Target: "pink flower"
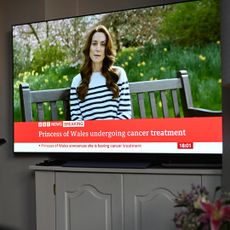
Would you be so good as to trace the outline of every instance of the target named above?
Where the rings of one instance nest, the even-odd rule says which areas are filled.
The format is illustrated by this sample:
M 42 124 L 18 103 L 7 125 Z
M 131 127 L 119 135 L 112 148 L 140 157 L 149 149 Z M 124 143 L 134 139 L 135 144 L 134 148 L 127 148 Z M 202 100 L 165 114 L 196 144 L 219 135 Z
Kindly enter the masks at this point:
M 214 203 L 206 202 L 201 202 L 201 208 L 204 212 L 204 213 L 200 215 L 200 220 L 203 224 L 204 223 L 210 222 L 211 230 L 219 230 L 221 225 L 224 222 L 222 221 L 226 221 L 230 222 L 230 205 L 223 204 L 221 201 L 222 200 L 218 200 Z

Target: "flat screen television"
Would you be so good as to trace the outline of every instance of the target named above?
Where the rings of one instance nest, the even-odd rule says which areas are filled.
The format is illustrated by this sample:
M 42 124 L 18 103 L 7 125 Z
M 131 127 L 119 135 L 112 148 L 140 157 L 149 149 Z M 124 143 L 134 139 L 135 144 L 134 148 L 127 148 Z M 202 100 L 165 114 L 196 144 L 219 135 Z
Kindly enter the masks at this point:
M 197 0 L 142 7 L 110 12 L 104 12 L 67 18 L 12 25 L 13 71 L 14 150 L 14 154 L 32 154 L 37 153 L 55 157 L 92 160 L 103 159 L 140 161 L 165 159 L 169 162 L 198 163 L 208 164 L 222 161 L 222 119 L 221 115 L 210 117 L 185 117 L 182 113 L 180 117 L 171 116 L 172 110 L 167 119 L 160 116 L 152 118 L 151 112 L 147 110 L 146 118 L 141 118 L 138 114 L 130 119 L 119 120 L 115 119 L 83 120 L 72 121 L 64 119 L 62 104 L 58 104 L 58 116 L 55 120 L 45 117 L 43 121 L 37 121 L 37 115 L 33 115 L 33 121 L 23 121 L 19 89 L 20 84 L 28 83 L 31 90 L 41 90 L 67 88 L 71 86 L 72 79 L 79 73 L 83 60 L 82 50 L 86 40 L 85 36 L 90 29 L 98 25 L 105 25 L 111 34 L 116 52 L 115 66 L 121 66 L 125 71 L 129 82 L 153 81 L 168 78 L 173 78 L 178 70 L 184 69 L 188 71 L 194 106 L 211 110 L 222 110 L 221 85 L 221 53 L 219 0 Z M 52 106 L 46 102 L 43 109 L 49 111 Z M 159 112 L 162 108 L 162 103 L 156 105 Z M 37 109 L 32 105 L 33 112 Z

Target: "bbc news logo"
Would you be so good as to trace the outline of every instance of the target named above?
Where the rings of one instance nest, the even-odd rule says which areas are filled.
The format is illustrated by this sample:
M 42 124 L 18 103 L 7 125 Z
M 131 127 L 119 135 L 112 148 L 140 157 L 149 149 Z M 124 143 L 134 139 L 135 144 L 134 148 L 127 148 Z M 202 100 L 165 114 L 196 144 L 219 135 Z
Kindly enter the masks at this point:
M 51 126 L 51 122 L 38 122 L 38 127 L 50 127 Z

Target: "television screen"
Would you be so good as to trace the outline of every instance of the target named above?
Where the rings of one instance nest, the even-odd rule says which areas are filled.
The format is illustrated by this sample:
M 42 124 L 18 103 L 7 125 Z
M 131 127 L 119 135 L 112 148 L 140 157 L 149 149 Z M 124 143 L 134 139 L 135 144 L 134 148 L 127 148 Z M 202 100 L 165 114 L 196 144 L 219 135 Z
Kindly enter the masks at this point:
M 216 112 L 222 110 L 221 87 L 221 54 L 219 0 L 198 0 L 162 5 L 85 15 L 67 18 L 16 25 L 12 26 L 13 50 L 14 133 L 14 153 L 58 153 L 65 154 L 69 153 L 130 154 L 153 154 L 200 155 L 207 154 L 222 155 L 222 120 L 221 113 Z M 186 78 L 184 82 L 180 79 L 179 74 Z M 199 112 L 189 113 L 196 107 Z M 172 94 L 166 91 L 172 87 Z M 49 115 L 56 108 L 55 115 Z

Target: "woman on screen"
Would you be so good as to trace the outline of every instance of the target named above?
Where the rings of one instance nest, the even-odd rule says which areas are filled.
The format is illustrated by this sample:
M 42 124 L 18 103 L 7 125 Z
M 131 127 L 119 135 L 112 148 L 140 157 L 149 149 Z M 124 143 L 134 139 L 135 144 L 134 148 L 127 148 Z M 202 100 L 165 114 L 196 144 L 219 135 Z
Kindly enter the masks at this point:
M 90 32 L 86 40 L 85 46 L 83 50 L 84 58 L 84 62 L 78 75 L 73 78 L 70 93 L 70 108 L 71 120 L 91 120 L 126 119 L 131 119 L 131 104 L 129 86 L 125 70 L 121 67 L 113 66 L 115 59 L 115 53 L 113 49 L 113 45 L 110 33 L 108 31 L 103 25 L 99 25 Z

